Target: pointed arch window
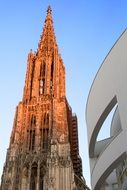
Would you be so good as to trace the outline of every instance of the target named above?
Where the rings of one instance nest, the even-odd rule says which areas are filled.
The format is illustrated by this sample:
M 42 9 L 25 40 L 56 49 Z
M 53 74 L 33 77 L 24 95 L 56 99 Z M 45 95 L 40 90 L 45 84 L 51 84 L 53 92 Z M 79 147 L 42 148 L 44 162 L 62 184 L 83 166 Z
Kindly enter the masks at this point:
M 49 113 L 45 113 L 44 118 L 45 116 L 44 120 L 44 124 L 43 133 L 43 149 L 47 149 L 48 147 L 48 143 L 49 129 Z
M 39 86 L 40 84 L 39 93 L 41 95 L 45 94 L 44 93 L 45 81 L 45 79 L 40 79 L 40 83 Z
M 47 127 L 45 128 L 43 128 L 43 149 L 46 150 L 47 150 L 48 146 L 48 142 L 49 128 Z
M 31 175 L 30 186 L 30 190 L 36 190 L 37 182 L 37 165 L 35 164 L 33 164 L 31 171 Z
M 40 179 L 40 190 L 43 190 L 43 179 Z
M 33 151 L 35 148 L 35 140 L 36 130 L 35 132 L 36 126 L 36 116 L 34 115 L 32 115 L 30 124 L 30 128 L 31 129 L 27 130 L 27 139 L 29 147 L 30 148 L 28 149 Z
M 49 113 L 47 113 L 46 122 L 47 125 L 49 125 Z
M 32 115 L 31 120 L 31 128 L 36 126 L 36 116 L 34 115 Z
M 50 83 L 50 90 L 52 94 L 53 86 L 53 77 L 54 69 L 54 65 L 53 60 L 51 66 L 51 70 Z
M 39 87 L 39 94 L 42 95 L 44 94 L 45 84 L 45 77 L 46 69 L 46 65 L 45 61 L 43 61 L 40 66 L 40 74 Z
M 30 139 L 29 146 L 29 150 L 32 150 L 32 152 L 35 148 L 35 130 L 31 130 L 29 131 Z
M 40 190 L 44 190 L 44 186 L 43 188 L 44 184 L 43 182 L 44 174 L 44 169 L 42 165 L 40 168 Z
M 44 119 L 43 123 L 45 126 L 46 122 L 46 113 L 44 113 Z
M 43 121 L 42 124 L 42 128 L 40 130 L 41 139 L 40 143 L 42 151 L 43 150 L 47 150 L 48 146 L 48 142 L 49 132 L 49 113 L 44 113 L 42 120 Z
M 51 68 L 51 80 L 53 80 L 53 76 L 54 68 L 54 63 L 52 61 Z
M 41 62 L 40 71 L 40 77 L 45 77 L 46 64 L 44 60 L 42 64 Z

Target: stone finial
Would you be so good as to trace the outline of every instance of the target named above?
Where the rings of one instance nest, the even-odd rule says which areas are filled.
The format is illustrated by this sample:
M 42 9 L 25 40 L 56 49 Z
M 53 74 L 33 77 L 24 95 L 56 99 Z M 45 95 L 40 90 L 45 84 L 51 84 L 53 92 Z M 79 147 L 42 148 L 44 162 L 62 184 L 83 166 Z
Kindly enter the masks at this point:
M 52 11 L 51 6 L 49 4 L 47 11 L 47 13 L 51 13 Z

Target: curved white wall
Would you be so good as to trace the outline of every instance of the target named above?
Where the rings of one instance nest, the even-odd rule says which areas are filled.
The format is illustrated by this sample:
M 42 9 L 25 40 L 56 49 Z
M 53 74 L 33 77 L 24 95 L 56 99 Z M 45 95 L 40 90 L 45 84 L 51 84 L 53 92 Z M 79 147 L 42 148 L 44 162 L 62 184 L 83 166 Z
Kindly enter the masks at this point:
M 105 59 L 100 69 L 97 74 L 90 91 L 87 103 L 86 114 L 87 127 L 88 135 L 89 148 L 89 152 L 91 171 L 91 181 L 92 189 L 96 190 L 100 190 L 102 185 L 113 169 L 115 169 L 121 161 L 127 157 L 126 153 L 127 149 L 127 89 L 127 83 L 126 85 L 127 77 L 127 29 L 118 40 L 109 53 Z M 117 103 L 118 105 L 117 111 L 116 111 L 112 122 L 111 133 L 111 138 L 108 139 L 98 143 L 102 143 L 99 145 L 96 141 L 99 131 L 103 124 L 106 118 L 112 109 Z M 100 150 L 97 148 L 100 147 Z

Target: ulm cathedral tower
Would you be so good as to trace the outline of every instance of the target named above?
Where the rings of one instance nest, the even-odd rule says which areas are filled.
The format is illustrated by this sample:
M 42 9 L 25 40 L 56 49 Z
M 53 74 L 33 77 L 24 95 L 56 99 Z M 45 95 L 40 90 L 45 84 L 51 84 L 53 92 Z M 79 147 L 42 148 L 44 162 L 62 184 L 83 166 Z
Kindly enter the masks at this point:
M 1 184 L 1 190 L 84 190 L 88 189 L 82 174 L 82 163 L 79 154 L 78 140 L 77 117 L 71 113 L 72 111 L 66 99 L 65 86 L 65 68 L 61 57 L 59 53 L 54 32 L 51 7 L 48 7 L 47 14 L 41 38 L 39 42 L 37 51 L 33 54 L 32 50 L 28 55 L 28 59 L 26 76 L 23 97 L 22 101 L 17 105 L 12 132 L 10 139 L 10 144 L 7 152 L 6 161 L 4 166 Z

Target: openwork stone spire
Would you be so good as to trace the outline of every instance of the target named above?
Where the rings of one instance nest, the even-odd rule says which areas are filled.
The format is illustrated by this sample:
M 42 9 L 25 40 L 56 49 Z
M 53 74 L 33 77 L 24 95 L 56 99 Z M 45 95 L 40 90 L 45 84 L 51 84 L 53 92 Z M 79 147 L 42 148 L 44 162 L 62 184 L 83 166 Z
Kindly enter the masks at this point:
M 49 6 L 47 10 L 47 15 L 45 21 L 44 27 L 43 30 L 39 44 L 38 48 L 38 52 L 41 52 L 43 54 L 44 52 L 50 54 L 48 53 L 52 53 L 55 45 L 56 46 L 57 46 L 55 34 L 53 25 L 52 10 L 50 6 Z

